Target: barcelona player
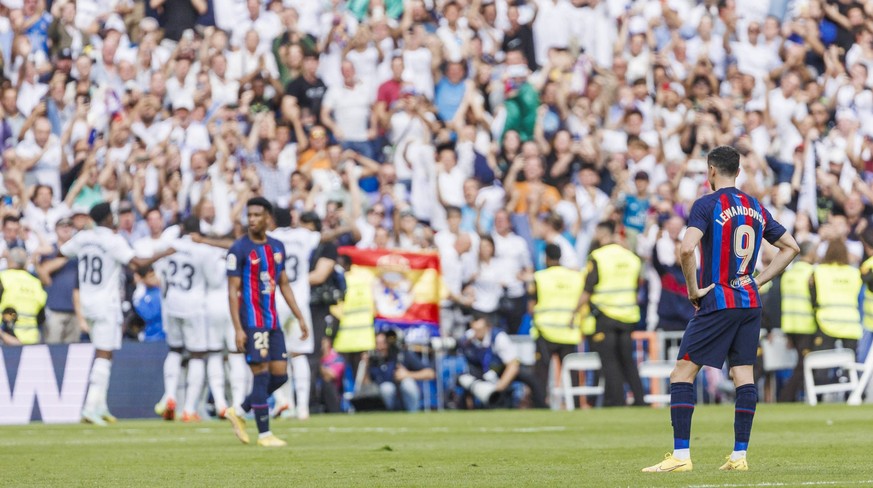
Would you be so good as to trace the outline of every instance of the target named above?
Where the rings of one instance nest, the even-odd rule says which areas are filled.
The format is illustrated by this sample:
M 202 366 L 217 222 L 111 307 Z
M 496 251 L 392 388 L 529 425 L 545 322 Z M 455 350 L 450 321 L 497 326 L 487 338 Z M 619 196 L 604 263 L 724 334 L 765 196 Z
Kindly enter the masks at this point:
M 679 472 L 692 470 L 689 445 L 692 416 L 695 402 L 694 379 L 703 365 L 721 368 L 727 358 L 736 390 L 734 450 L 720 470 L 748 471 L 746 453 L 758 396 L 752 372 L 756 359 L 762 312 L 758 289 L 783 271 L 800 250 L 797 243 L 758 201 L 734 187 L 739 170 L 740 154 L 729 146 L 720 146 L 708 153 L 708 180 L 713 192 L 697 200 L 692 207 L 686 232 L 680 247 L 681 264 L 687 283 L 688 296 L 696 311 L 686 330 L 680 346 L 678 361 L 671 375 L 671 417 L 674 434 L 674 450 L 660 463 L 642 470 L 646 472 Z M 778 252 L 770 264 L 757 275 L 753 276 L 763 238 L 778 248 Z M 694 251 L 699 248 L 700 268 Z
M 237 349 L 244 354 L 253 374 L 253 384 L 251 393 L 241 405 L 228 408 L 226 415 L 240 441 L 247 444 L 249 440 L 240 411 L 253 411 L 259 434 L 257 445 L 267 447 L 281 447 L 287 444 L 269 431 L 269 413 L 267 401 L 270 395 L 288 380 L 285 340 L 278 318 L 275 293 L 277 286 L 299 324 L 302 338 L 306 338 L 309 333 L 308 325 L 296 302 L 284 269 L 285 249 L 281 242 L 266 235 L 269 217 L 272 213 L 272 204 L 261 196 L 247 200 L 248 233 L 233 244 L 227 254 L 228 296 Z

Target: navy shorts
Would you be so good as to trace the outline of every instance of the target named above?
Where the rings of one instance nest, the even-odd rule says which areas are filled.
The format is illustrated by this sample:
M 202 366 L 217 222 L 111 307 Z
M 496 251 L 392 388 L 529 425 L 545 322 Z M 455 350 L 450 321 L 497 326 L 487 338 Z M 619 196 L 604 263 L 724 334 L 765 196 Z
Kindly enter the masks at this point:
M 281 329 L 269 330 L 247 328 L 246 358 L 247 364 L 256 364 L 273 361 L 282 361 L 287 360 L 287 356 L 284 333 Z
M 689 322 L 679 348 L 678 359 L 688 360 L 698 365 L 705 365 L 720 369 L 727 358 L 730 366 L 752 365 L 756 363 L 762 315 L 762 308 L 737 308 L 720 310 L 696 316 Z

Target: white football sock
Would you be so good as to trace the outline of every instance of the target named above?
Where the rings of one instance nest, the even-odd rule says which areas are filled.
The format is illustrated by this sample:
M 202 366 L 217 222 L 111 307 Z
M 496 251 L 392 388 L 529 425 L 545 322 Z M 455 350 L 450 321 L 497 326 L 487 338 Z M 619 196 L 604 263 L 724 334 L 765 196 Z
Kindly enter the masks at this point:
M 228 354 L 229 378 L 231 387 L 232 403 L 238 414 L 242 414 L 241 405 L 250 391 L 249 380 L 250 372 L 243 354 L 235 353 Z
M 203 358 L 192 358 L 188 360 L 187 386 L 185 396 L 185 403 L 184 412 L 189 413 L 197 413 L 197 405 L 203 390 L 205 375 L 205 366 Z
M 298 416 L 302 412 L 308 414 L 309 410 L 311 372 L 307 356 L 303 355 L 298 355 L 291 358 L 292 374 L 296 396 L 296 402 L 298 410 Z
M 216 352 L 208 354 L 207 361 L 207 374 L 209 386 L 213 396 L 215 407 L 218 414 L 228 407 L 225 393 L 225 380 L 223 354 Z
M 730 458 L 731 461 L 736 461 L 738 460 L 746 457 L 746 452 L 748 451 L 743 450 L 741 451 L 733 451 Z
M 690 459 L 690 449 L 674 449 L 673 454 L 672 456 L 676 459 L 681 460 L 686 460 Z
M 84 409 L 92 413 L 99 413 L 100 408 L 105 404 L 108 388 L 111 369 L 111 360 L 103 358 L 95 358 L 92 367 L 89 378 L 89 386 L 84 407 Z
M 182 357 L 181 353 L 170 350 L 165 359 L 163 368 L 165 392 L 163 400 L 165 401 L 170 398 L 175 399 L 177 395 L 178 383 L 181 369 Z

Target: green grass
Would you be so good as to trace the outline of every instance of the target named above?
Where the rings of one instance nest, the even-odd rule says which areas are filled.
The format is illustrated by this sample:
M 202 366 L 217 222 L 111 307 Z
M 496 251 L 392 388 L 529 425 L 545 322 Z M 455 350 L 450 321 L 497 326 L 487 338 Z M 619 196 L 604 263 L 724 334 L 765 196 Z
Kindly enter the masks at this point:
M 318 416 L 306 422 L 273 421 L 273 432 L 289 441 L 289 448 L 271 450 L 238 444 L 227 423 L 214 421 L 193 425 L 156 421 L 126 421 L 104 428 L 76 425 L 33 425 L 0 428 L 0 486 L 207 486 L 212 487 L 387 486 L 437 487 L 454 486 L 590 486 L 594 487 L 643 486 L 850 486 L 873 485 L 873 406 L 849 407 L 838 405 L 760 405 L 751 439 L 750 473 L 720 472 L 716 470 L 732 447 L 733 409 L 728 406 L 701 407 L 695 410 L 692 441 L 693 473 L 643 474 L 638 470 L 658 461 L 672 446 L 668 409 L 612 409 L 566 412 L 536 411 L 492 411 L 417 414 L 373 414 Z M 249 421 L 249 433 L 254 434 L 253 422 Z

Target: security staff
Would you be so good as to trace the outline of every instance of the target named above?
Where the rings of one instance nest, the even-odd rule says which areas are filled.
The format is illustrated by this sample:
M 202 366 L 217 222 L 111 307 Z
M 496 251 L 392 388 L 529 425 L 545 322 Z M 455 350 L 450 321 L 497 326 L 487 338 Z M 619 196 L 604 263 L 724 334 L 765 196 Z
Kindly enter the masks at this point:
M 804 386 L 803 358 L 813 349 L 817 327 L 813 310 L 812 297 L 809 284 L 813 276 L 816 247 L 810 242 L 804 242 L 801 246 L 801 255 L 783 274 L 780 279 L 781 299 L 781 329 L 791 341 L 798 354 L 798 360 L 790 378 L 783 387 L 779 395 L 778 402 L 792 402 L 797 401 L 797 396 Z
M 601 245 L 590 254 L 584 291 L 580 300 L 580 307 L 590 304 L 591 312 L 596 318 L 595 332 L 591 339 L 591 349 L 599 353 L 603 366 L 602 371 L 605 381 L 604 406 L 626 406 L 624 383 L 629 385 L 633 393 L 635 406 L 645 405 L 643 389 L 637 366 L 633 358 L 633 346 L 631 335 L 641 318 L 637 295 L 642 264 L 640 258 L 615 242 L 615 224 L 608 220 L 597 225 L 594 239 Z
M 862 336 L 861 316 L 858 304 L 858 299 L 862 284 L 861 274 L 858 268 L 849 265 L 848 251 L 843 240 L 839 239 L 828 240 L 826 252 L 821 262 L 815 269 L 810 287 L 815 305 L 815 315 L 822 337 L 821 349 L 832 349 L 837 339 L 842 340 L 843 347 L 854 350 L 857 345 L 857 340 Z
M 873 332 L 873 227 L 868 226 L 862 234 L 861 239 L 864 246 L 865 255 L 872 256 L 862 263 L 860 270 L 864 287 L 863 312 L 863 324 L 866 329 Z
M 577 306 L 583 287 L 583 277 L 581 272 L 560 266 L 561 248 L 555 244 L 547 244 L 545 251 L 547 268 L 536 272 L 534 276 L 535 289 L 531 290 L 530 297 L 536 297 L 536 301 L 532 303 L 533 325 L 531 332 L 537 342 L 537 355 L 535 367 L 535 375 L 540 386 L 540 398 L 535 399 L 536 403 L 544 405 L 546 388 L 550 364 L 555 354 L 560 361 L 568 354 L 576 352 L 583 336 L 577 318 Z
M 373 273 L 366 269 L 355 266 L 345 274 L 346 284 L 345 298 L 342 308 L 342 314 L 333 344 L 333 348 L 338 352 L 344 354 L 365 352 L 375 349 L 375 334 L 374 323 L 375 309 L 373 293 L 373 288 L 375 280 Z
M 27 260 L 26 250 L 20 248 L 10 250 L 8 259 L 9 269 L 0 272 L 0 310 L 9 307 L 14 308 L 17 313 L 17 319 L 14 329 L 15 336 L 23 345 L 36 344 L 40 342 L 40 333 L 37 325 L 42 321 L 42 315 L 47 296 L 39 279 L 24 270 Z

